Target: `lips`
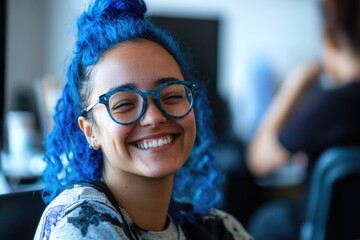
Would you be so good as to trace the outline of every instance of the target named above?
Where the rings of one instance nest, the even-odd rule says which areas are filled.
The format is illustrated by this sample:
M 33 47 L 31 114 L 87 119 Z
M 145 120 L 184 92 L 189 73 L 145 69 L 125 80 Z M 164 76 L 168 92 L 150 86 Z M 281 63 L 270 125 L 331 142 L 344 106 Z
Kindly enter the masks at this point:
M 146 149 L 162 147 L 163 146 L 172 143 L 174 139 L 174 136 L 172 135 L 169 135 L 165 136 L 156 138 L 146 139 L 136 142 L 135 144 L 138 148 L 146 150 L 144 149 Z

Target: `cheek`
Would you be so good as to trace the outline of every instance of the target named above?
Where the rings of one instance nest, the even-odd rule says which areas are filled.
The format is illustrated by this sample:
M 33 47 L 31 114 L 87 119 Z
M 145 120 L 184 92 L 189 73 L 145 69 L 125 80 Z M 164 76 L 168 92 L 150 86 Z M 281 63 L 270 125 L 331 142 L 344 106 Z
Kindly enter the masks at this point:
M 111 121 L 111 122 L 107 121 L 103 121 L 102 123 L 101 121 L 99 128 L 99 132 L 101 133 L 100 140 L 100 145 L 101 143 L 103 149 L 106 149 L 110 146 L 114 146 L 117 148 L 123 148 L 127 138 L 130 133 L 130 130 L 128 126 L 124 126 L 114 123 L 116 122 Z
M 122 146 L 125 144 L 129 134 L 130 134 L 130 130 L 126 127 L 118 125 L 111 128 L 109 126 L 108 132 L 107 130 L 108 139 L 112 141 L 114 144 Z
M 130 130 L 125 127 L 120 125 L 114 126 L 110 124 L 104 124 L 103 126 L 101 140 L 101 147 L 104 159 L 104 163 L 109 161 L 113 163 L 110 164 L 117 164 L 118 160 L 123 158 L 127 158 L 129 155 L 128 147 L 126 143 Z
M 192 121 L 192 123 L 191 121 L 193 128 L 192 126 L 192 131 L 194 136 L 194 140 L 195 140 L 196 134 L 196 122 L 194 118 Z
M 193 113 L 191 113 L 190 115 L 189 113 L 189 118 L 187 118 L 185 123 L 183 124 L 186 124 L 186 127 L 184 127 L 186 131 L 189 135 L 189 139 L 190 137 L 192 144 L 195 140 L 196 136 L 196 122 L 195 117 Z

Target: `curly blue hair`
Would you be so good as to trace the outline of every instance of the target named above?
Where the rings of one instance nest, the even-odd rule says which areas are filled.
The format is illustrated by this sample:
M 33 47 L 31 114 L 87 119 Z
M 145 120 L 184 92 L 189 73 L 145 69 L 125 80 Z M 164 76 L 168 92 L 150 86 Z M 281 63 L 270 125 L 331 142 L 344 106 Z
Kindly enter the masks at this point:
M 91 88 L 89 82 L 91 71 L 101 56 L 119 44 L 132 41 L 143 40 L 148 40 L 158 43 L 172 55 L 179 65 L 186 80 L 191 81 L 196 81 L 188 60 L 182 52 L 174 39 L 165 31 L 154 25 L 149 19 L 145 18 L 146 7 L 142 0 L 96 0 L 91 2 L 88 9 L 79 18 L 77 22 L 78 32 L 72 59 L 67 72 L 67 80 L 61 96 L 56 105 L 54 119 L 54 127 L 46 138 L 44 143 L 46 151 L 44 159 L 47 165 L 43 173 L 44 183 L 43 198 L 46 203 L 52 201 L 68 184 L 76 182 L 97 180 L 101 178 L 103 161 L 101 152 L 89 148 L 86 139 L 77 122 L 78 116 L 78 107 L 82 108 L 86 105 Z M 186 220 L 193 220 L 196 215 L 202 215 L 208 212 L 210 208 L 220 203 L 222 196 L 219 186 L 219 178 L 220 174 L 214 164 L 213 156 L 210 151 L 215 143 L 214 136 L 211 130 L 211 113 L 205 91 L 200 91 L 197 96 L 194 108 L 197 124 L 197 134 L 195 144 L 188 160 L 181 170 L 176 174 L 171 204 L 168 212 L 176 222 L 180 223 Z M 184 215 L 184 205 L 191 206 Z

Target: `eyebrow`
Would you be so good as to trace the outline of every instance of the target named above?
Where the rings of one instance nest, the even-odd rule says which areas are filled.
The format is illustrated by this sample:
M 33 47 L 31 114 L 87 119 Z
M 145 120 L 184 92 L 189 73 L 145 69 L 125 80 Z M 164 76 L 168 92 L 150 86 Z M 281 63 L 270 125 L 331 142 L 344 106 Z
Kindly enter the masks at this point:
M 154 85 L 158 87 L 159 86 L 165 83 L 172 81 L 180 81 L 179 79 L 172 77 L 166 77 L 164 78 L 160 78 L 155 81 Z
M 153 85 L 156 87 L 157 87 L 165 83 L 172 81 L 182 81 L 178 79 L 173 77 L 166 77 L 162 78 L 156 79 Z M 126 83 L 110 88 L 108 92 L 112 91 L 120 87 L 129 88 L 138 88 L 139 86 L 138 84 L 134 83 Z

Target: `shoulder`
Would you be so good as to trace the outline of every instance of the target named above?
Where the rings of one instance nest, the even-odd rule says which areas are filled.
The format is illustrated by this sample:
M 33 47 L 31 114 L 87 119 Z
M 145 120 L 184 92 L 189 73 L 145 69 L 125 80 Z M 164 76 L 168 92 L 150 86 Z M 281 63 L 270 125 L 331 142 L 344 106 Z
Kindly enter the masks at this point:
M 195 223 L 187 223 L 182 226 L 185 235 L 189 235 L 196 239 L 211 239 L 234 240 L 251 240 L 253 239 L 246 231 L 240 222 L 230 214 L 225 212 L 218 209 L 212 208 L 209 213 L 202 217 L 196 220 Z
M 205 223 L 214 227 L 222 228 L 233 236 L 233 239 L 238 239 L 249 240 L 253 238 L 247 233 L 247 232 L 243 226 L 235 217 L 230 214 L 219 209 L 213 208 L 210 211 L 207 215 L 202 218 Z
M 48 217 L 50 216 L 60 218 L 65 215 L 80 209 L 84 206 L 92 206 L 98 208 L 107 208 L 108 211 L 111 210 L 112 205 L 108 203 L 106 196 L 102 193 L 91 187 L 87 187 L 79 186 L 75 185 L 73 188 L 65 190 L 56 197 L 46 208 L 43 215 Z
M 345 106 L 350 103 L 355 104 L 359 104 L 360 96 L 360 82 L 351 82 L 346 84 L 329 87 L 319 87 L 315 88 L 311 91 L 309 93 L 304 100 L 305 106 L 310 107 L 327 108 L 334 109 L 333 103 L 336 106 Z
M 123 221 L 117 212 L 112 206 L 104 194 L 91 187 L 74 186 L 74 188 L 68 189 L 59 194 L 46 208 L 41 219 L 36 232 L 35 239 L 51 239 L 55 237 L 60 238 L 73 239 L 94 236 L 102 236 L 106 235 L 115 236 L 121 236 L 121 225 Z

